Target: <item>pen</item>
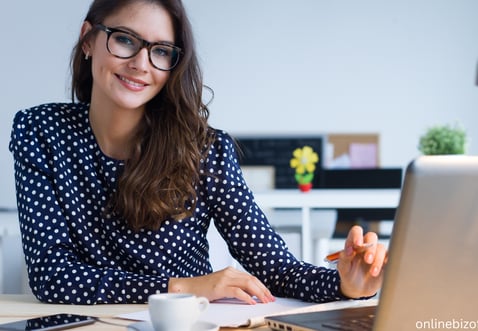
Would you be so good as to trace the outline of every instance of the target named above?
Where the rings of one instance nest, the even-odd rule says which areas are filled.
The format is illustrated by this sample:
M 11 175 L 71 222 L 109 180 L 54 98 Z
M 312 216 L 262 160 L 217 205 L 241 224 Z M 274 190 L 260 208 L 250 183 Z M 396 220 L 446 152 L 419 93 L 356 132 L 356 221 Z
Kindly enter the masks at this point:
M 340 250 L 340 251 L 335 252 L 328 255 L 324 258 L 324 261 L 330 263 L 337 263 L 340 255 L 343 251 L 344 250 Z M 366 243 L 360 246 L 354 246 L 353 248 L 356 253 L 362 253 L 368 248 L 374 245 L 372 244 L 374 243 Z

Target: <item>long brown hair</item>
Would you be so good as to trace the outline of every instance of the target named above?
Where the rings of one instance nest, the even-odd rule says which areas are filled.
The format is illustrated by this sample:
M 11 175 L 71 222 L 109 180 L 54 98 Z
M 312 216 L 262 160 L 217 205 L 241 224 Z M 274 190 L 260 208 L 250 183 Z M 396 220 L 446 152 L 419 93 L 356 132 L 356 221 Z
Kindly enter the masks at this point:
M 118 181 L 117 189 L 111 199 L 109 212 L 113 212 L 126 220 L 129 226 L 136 231 L 142 228 L 157 229 L 165 219 L 180 219 L 192 215 L 196 205 L 197 195 L 195 188 L 199 181 L 200 160 L 205 157 L 214 137 L 207 123 L 209 112 L 206 105 L 202 101 L 203 81 L 195 51 L 192 29 L 184 8 L 180 0 L 140 0 L 159 5 L 169 13 L 173 21 L 175 36 L 175 44 L 183 50 L 177 66 L 171 72 L 168 81 L 162 91 L 147 104 L 140 130 L 134 139 L 133 150 Z M 92 85 L 93 81 L 90 61 L 84 59 L 82 48 L 84 42 L 98 31 L 93 29 L 79 40 L 73 51 L 71 60 L 72 78 L 72 99 L 87 103 L 91 102 Z M 104 21 L 108 16 L 139 0 L 95 0 L 91 5 L 85 19 L 93 26 Z

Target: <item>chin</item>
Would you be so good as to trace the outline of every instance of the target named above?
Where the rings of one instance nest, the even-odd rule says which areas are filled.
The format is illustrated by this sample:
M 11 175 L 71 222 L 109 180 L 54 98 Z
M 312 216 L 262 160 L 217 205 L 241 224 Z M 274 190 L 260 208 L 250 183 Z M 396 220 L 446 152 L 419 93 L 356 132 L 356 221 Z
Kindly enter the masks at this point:
M 142 99 L 143 100 L 116 100 L 116 102 L 115 102 L 118 107 L 118 108 L 134 110 L 140 109 L 142 110 L 150 99 L 146 100 Z

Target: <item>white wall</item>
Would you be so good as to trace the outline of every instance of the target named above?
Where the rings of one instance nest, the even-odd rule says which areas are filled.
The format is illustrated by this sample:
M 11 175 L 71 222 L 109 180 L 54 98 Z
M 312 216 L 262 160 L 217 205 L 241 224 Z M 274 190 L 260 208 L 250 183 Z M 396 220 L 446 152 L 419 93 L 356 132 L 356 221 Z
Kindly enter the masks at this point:
M 478 53 L 478 1 L 427 0 L 363 1 L 303 0 L 299 1 L 261 0 L 226 1 L 222 0 L 187 1 L 191 11 L 203 62 L 206 80 L 217 92 L 212 108 L 212 123 L 236 133 L 263 132 L 380 132 L 382 164 L 386 166 L 404 165 L 417 154 L 418 138 L 428 126 L 438 123 L 463 122 L 475 143 L 469 151 L 475 154 L 478 150 L 478 131 L 474 126 L 478 119 L 478 88 L 476 84 Z
M 478 0 L 398 0 L 390 1 L 368 0 L 356 1 L 348 0 L 185 0 L 195 31 L 206 83 L 214 89 L 216 94 L 211 110 L 211 123 L 234 134 L 353 132 L 377 132 L 381 138 L 381 160 L 383 166 L 403 166 L 418 153 L 416 147 L 419 137 L 426 128 L 434 124 L 462 122 L 471 137 L 470 153 L 478 154 L 478 131 L 474 128 L 478 120 L 478 88 L 476 84 L 478 56 Z M 15 204 L 11 158 L 7 148 L 12 117 L 16 110 L 49 101 L 69 100 L 68 67 L 69 54 L 89 4 L 87 0 L 73 1 L 55 0 L 33 1 L 20 0 L 9 3 L 8 10 L 1 10 L 2 51 L 0 60 L 3 76 L 0 83 L 2 110 L 0 114 L 0 163 L 0 206 L 11 207 Z
M 0 119 L 0 207 L 12 208 L 16 205 L 15 200 L 13 172 L 13 160 L 8 150 L 8 145 L 13 117 L 17 110 L 47 102 L 69 100 L 69 58 L 71 50 L 78 36 L 82 20 L 86 13 L 88 6 L 88 1 L 82 0 L 69 1 L 59 0 L 44 0 L 40 1 L 22 0 L 10 1 L 7 6 L 0 11 L 0 30 L 4 36 L 0 54 L 0 61 L 2 76 L 0 80 L 0 100 L 1 104 Z

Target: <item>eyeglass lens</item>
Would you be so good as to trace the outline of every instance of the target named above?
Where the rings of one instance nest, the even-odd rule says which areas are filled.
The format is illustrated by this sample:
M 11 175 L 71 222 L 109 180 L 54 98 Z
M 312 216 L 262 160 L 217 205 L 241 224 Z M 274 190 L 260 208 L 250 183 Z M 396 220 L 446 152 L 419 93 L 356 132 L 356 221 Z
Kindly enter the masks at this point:
M 119 31 L 113 31 L 108 38 L 108 50 L 114 55 L 121 58 L 130 58 L 136 55 L 143 47 L 143 41 L 127 33 Z M 179 57 L 178 51 L 172 46 L 164 44 L 155 44 L 148 48 L 149 50 L 149 57 L 152 64 L 157 68 L 163 70 L 170 70 L 177 64 Z

